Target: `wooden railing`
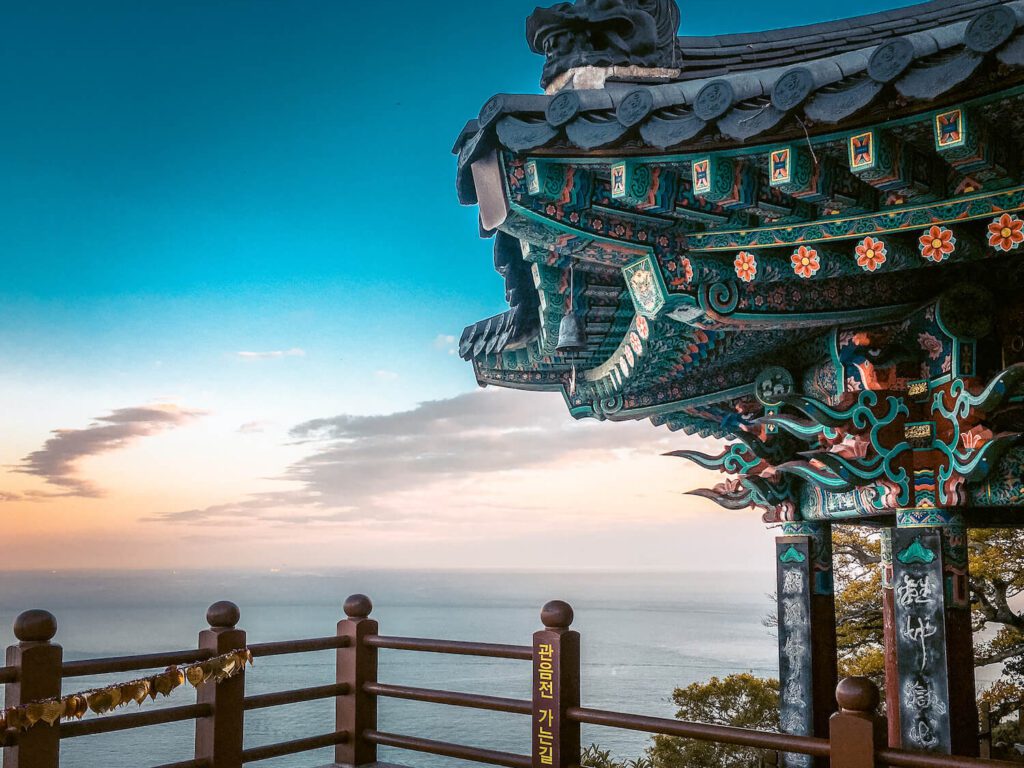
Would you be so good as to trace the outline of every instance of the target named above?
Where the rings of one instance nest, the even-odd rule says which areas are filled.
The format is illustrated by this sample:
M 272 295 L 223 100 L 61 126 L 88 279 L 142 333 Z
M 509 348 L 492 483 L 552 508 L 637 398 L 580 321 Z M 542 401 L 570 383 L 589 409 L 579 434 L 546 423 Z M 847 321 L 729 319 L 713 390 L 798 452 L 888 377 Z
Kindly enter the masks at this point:
M 0 681 L 6 685 L 6 707 L 60 697 L 63 680 L 197 663 L 248 647 L 255 658 L 329 650 L 337 652 L 334 684 L 245 697 L 245 674 L 200 686 L 195 704 L 93 718 L 52 727 L 42 724 L 27 731 L 0 731 L 0 746 L 4 747 L 3 768 L 59 768 L 61 740 L 178 722 L 195 721 L 195 758 L 157 768 L 234 768 L 268 759 L 335 747 L 335 766 L 348 768 L 374 764 L 381 746 L 512 768 L 578 768 L 583 724 L 755 748 L 779 753 L 811 756 L 816 764 L 836 768 L 999 768 L 1012 764 L 989 760 L 907 752 L 887 748 L 885 720 L 878 715 L 879 692 L 871 682 L 862 678 L 845 679 L 837 688 L 838 713 L 832 717 L 829 738 L 790 735 L 592 709 L 581 706 L 579 634 L 571 629 L 573 610 L 563 602 L 548 603 L 540 615 L 545 628 L 534 634 L 532 645 L 505 645 L 380 636 L 369 599 L 358 594 L 344 602 L 345 615 L 334 635 L 318 639 L 247 645 L 245 632 L 237 627 L 240 610 L 229 602 L 216 603 L 206 612 L 210 628 L 200 632 L 198 649 L 170 653 L 63 662 L 61 647 L 52 642 L 57 630 L 55 617 L 43 611 L 28 611 L 17 618 L 14 630 L 19 643 L 7 649 L 7 666 L 0 667 Z M 529 754 L 518 754 L 409 736 L 379 730 L 376 704 L 381 697 L 530 716 L 533 738 Z M 378 676 L 379 649 L 530 661 L 533 669 L 532 701 L 380 683 Z M 243 745 L 245 712 L 323 699 L 335 699 L 336 724 L 330 733 L 247 749 Z

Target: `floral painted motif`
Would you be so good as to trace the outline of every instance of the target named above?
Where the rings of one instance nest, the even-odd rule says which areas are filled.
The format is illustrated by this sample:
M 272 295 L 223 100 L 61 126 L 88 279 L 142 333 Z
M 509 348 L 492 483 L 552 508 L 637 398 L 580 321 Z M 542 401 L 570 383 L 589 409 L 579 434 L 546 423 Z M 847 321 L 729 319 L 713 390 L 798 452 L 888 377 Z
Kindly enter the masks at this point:
M 1024 222 L 1015 215 L 1004 213 L 1001 217 L 995 220 L 988 226 L 989 236 L 989 245 L 995 249 L 1007 252 L 1017 249 L 1024 241 Z
M 688 284 L 692 283 L 694 273 L 692 264 L 689 258 L 683 258 L 680 265 L 686 282 Z
M 744 282 L 749 283 L 756 277 L 758 268 L 756 257 L 754 254 L 745 251 L 739 253 L 734 261 L 734 265 L 737 276 Z
M 645 340 L 649 338 L 650 329 L 648 321 L 645 317 L 638 315 L 636 319 L 636 329 L 641 339 Z
M 887 247 L 883 241 L 869 236 L 856 246 L 855 250 L 857 257 L 857 264 L 867 272 L 874 272 L 887 262 Z
M 993 439 L 994 435 L 992 431 L 984 427 L 979 425 L 966 432 L 961 435 L 961 439 L 964 449 L 969 452 L 977 450 Z
M 643 353 L 643 346 L 640 337 L 636 332 L 631 332 L 629 338 L 630 344 L 634 352 L 640 357 Z
M 933 226 L 919 238 L 920 252 L 924 258 L 935 263 L 940 263 L 945 260 L 955 251 L 956 239 L 951 230 L 940 226 Z
M 922 350 L 929 354 L 929 359 L 936 360 L 943 354 L 943 346 L 939 339 L 929 333 L 921 333 L 918 337 L 918 341 Z
M 800 246 L 797 250 L 791 257 L 792 265 L 795 273 L 802 278 L 808 279 L 814 276 L 820 269 L 820 259 L 816 250 L 805 246 Z

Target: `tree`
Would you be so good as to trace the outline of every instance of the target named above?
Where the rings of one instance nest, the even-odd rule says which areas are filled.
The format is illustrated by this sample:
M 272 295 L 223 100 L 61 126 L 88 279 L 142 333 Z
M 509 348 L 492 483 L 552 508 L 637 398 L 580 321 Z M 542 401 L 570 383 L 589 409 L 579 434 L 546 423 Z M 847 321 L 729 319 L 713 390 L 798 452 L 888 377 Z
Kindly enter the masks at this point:
M 1024 708 L 1024 612 L 1015 610 L 1016 599 L 1024 593 L 1024 531 L 1002 529 L 969 531 L 970 583 L 974 629 L 988 638 L 975 644 L 975 665 L 979 668 L 1003 664 L 1000 678 L 980 695 L 979 702 L 989 708 L 993 725 Z M 884 636 L 882 606 L 881 545 L 879 533 L 850 526 L 837 526 L 833 532 L 834 565 L 836 585 L 837 630 L 840 676 L 865 675 L 884 687 Z M 674 692 L 679 719 L 769 730 L 778 730 L 778 682 L 744 674 L 692 685 Z M 756 751 L 687 741 L 659 735 L 649 751 L 655 768 L 745 768 L 758 763 Z M 994 740 L 1014 738 L 1017 725 L 996 728 Z M 775 626 L 778 620 L 771 615 L 765 625 Z
M 1024 557 L 1024 530 L 1006 529 L 972 530 L 969 538 L 970 580 L 974 626 L 976 632 L 995 630 L 993 638 L 975 645 L 975 667 L 984 667 L 996 664 L 1004 664 L 1001 678 L 981 695 L 981 702 L 991 708 L 993 723 L 1024 707 L 1024 612 L 1015 610 L 1009 603 L 1024 592 L 1024 569 L 1021 562 Z
M 698 683 L 674 690 L 673 701 L 679 709 L 675 716 L 682 720 L 774 731 L 779 730 L 779 684 L 777 680 L 766 680 L 750 674 L 738 674 L 720 679 L 716 677 L 705 683 Z M 655 768 L 747 768 L 758 765 L 763 754 L 760 750 L 743 747 L 685 740 L 674 737 L 656 736 L 648 753 Z
M 612 757 L 610 751 L 603 750 L 595 744 L 582 751 L 580 765 L 584 768 L 654 768 L 653 764 L 647 756 L 629 760 L 618 760 Z

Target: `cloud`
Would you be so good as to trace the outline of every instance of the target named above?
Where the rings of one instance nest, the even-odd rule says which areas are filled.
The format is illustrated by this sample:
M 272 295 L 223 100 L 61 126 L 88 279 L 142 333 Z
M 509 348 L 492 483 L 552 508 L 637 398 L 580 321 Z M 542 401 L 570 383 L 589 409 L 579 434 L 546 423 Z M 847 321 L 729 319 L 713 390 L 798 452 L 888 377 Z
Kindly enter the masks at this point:
M 265 432 L 267 428 L 271 426 L 271 422 L 263 421 L 253 421 L 242 424 L 237 431 L 240 434 L 257 434 Z
M 588 452 L 598 452 L 602 459 L 617 458 L 639 451 L 651 456 L 678 445 L 680 439 L 645 422 L 611 425 L 574 421 L 568 414 L 561 396 L 496 390 L 485 390 L 422 404 L 412 410 L 381 416 L 343 415 L 300 423 L 289 432 L 296 446 L 307 446 L 310 453 L 290 466 L 280 479 L 298 484 L 296 490 L 254 494 L 238 502 L 155 517 L 166 522 L 216 523 L 255 517 L 266 520 L 297 522 L 369 522 L 395 519 L 409 513 L 396 500 L 422 492 L 440 482 L 474 483 L 488 476 L 552 464 Z
M 457 352 L 457 339 L 454 335 L 440 334 L 435 338 L 432 346 L 436 350 L 444 352 L 450 355 L 455 355 Z
M 23 498 L 18 494 L 0 491 L 0 503 L 9 503 L 21 500 Z
M 288 350 L 264 351 L 241 351 L 236 353 L 237 357 L 243 360 L 250 361 L 256 361 L 278 359 L 292 357 L 306 357 L 306 352 L 300 348 L 293 348 Z
M 158 404 L 116 410 L 105 416 L 99 417 L 87 428 L 55 430 L 41 449 L 26 456 L 13 471 L 43 478 L 49 484 L 64 489 L 60 496 L 98 498 L 104 494 L 88 481 L 77 476 L 78 463 L 83 459 L 121 449 L 140 439 L 179 427 L 204 414 L 200 411 L 186 410 L 171 404 Z

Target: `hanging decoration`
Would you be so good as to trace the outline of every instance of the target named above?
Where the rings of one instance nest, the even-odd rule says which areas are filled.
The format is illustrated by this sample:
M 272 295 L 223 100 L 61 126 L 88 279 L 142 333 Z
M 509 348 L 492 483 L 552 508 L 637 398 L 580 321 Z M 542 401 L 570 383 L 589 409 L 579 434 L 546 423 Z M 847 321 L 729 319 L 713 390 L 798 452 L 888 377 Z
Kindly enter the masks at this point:
M 81 719 L 89 712 L 99 715 L 108 714 L 133 702 L 141 707 L 147 698 L 155 700 L 158 695 L 166 697 L 186 682 L 196 688 L 207 683 L 217 683 L 241 674 L 247 664 L 254 664 L 251 650 L 243 649 L 218 656 L 203 662 L 182 667 L 172 666 L 157 675 L 83 692 L 0 710 L 0 731 L 7 729 L 26 731 L 43 723 L 52 727 L 62 720 Z

